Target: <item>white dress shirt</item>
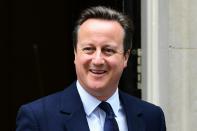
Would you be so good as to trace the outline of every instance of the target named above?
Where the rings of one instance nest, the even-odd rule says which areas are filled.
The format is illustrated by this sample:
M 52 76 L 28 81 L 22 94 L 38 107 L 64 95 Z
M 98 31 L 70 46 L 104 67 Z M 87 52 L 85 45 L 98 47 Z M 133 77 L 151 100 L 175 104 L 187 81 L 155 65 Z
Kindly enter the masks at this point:
M 77 81 L 77 89 L 78 91 L 83 104 L 84 109 L 86 114 L 86 116 L 90 131 L 103 131 L 104 126 L 105 118 L 106 115 L 104 111 L 97 106 L 102 102 L 90 94 L 80 85 L 79 81 Z M 120 131 L 128 131 L 127 123 L 126 120 L 126 116 L 124 112 L 123 108 L 120 102 L 119 98 L 118 87 L 116 91 L 106 102 L 110 103 L 111 106 L 116 116 L 115 118 L 118 124 L 119 128 Z

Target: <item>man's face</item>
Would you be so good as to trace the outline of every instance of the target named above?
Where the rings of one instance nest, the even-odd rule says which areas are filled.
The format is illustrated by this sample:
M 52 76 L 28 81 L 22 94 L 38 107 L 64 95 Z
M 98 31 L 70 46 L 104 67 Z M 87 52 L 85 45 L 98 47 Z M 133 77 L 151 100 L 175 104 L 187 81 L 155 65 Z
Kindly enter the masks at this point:
M 77 78 L 82 86 L 84 87 L 87 92 L 101 100 L 105 100 L 109 98 L 115 91 L 118 85 L 123 69 L 127 66 L 128 54 L 124 55 L 123 49 L 123 45 L 124 31 L 120 24 L 115 21 L 111 21 L 96 19 L 89 19 L 83 23 L 80 27 L 78 31 L 78 39 L 76 48 L 75 53 L 75 58 L 74 62 L 76 68 Z

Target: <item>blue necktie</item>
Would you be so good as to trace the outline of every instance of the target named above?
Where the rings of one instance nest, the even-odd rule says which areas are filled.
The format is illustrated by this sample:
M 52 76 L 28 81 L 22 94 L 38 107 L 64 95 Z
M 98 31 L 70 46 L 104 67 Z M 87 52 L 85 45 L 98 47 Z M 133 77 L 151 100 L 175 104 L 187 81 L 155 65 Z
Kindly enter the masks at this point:
M 115 118 L 115 115 L 112 108 L 110 104 L 106 102 L 101 102 L 99 105 L 100 108 L 104 111 L 105 111 L 106 115 L 104 126 L 104 131 L 119 131 L 118 125 Z

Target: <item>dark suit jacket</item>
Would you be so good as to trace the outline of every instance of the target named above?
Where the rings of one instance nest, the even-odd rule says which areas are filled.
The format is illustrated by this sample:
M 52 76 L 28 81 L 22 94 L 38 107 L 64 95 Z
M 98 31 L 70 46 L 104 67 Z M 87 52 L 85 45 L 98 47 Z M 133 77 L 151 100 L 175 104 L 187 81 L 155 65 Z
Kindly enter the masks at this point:
M 85 113 L 80 97 L 76 88 L 76 83 L 74 83 L 69 87 L 65 89 L 65 90 L 40 99 L 28 104 L 22 106 L 19 110 L 18 115 L 16 121 L 17 126 L 16 131 L 89 131 L 89 129 Z M 120 99 L 126 114 L 128 129 L 130 131 L 166 131 L 164 115 L 161 109 L 158 107 L 149 103 L 140 100 L 124 93 L 120 91 Z

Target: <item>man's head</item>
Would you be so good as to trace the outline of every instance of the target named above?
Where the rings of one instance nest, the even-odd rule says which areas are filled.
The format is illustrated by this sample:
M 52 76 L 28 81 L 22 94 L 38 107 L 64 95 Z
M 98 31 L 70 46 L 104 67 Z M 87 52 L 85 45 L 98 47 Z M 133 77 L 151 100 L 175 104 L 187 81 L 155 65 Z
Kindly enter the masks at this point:
M 127 33 L 130 35 L 129 31 L 130 29 L 128 21 L 122 14 L 114 10 L 104 7 L 94 7 L 86 10 L 82 13 L 81 17 L 78 22 L 78 25 L 75 30 L 75 41 L 74 48 L 75 58 L 74 62 L 76 68 L 77 78 L 84 89 L 92 95 L 96 97 L 101 100 L 106 100 L 114 93 L 118 86 L 119 81 L 122 73 L 127 64 L 128 59 L 129 55 L 129 51 L 131 42 L 131 38 L 127 38 Z
M 73 32 L 73 45 L 74 49 L 76 49 L 76 45 L 78 40 L 78 31 L 80 27 L 80 25 L 84 23 L 86 20 L 91 18 L 107 20 L 114 21 L 118 22 L 122 27 L 124 30 L 125 35 L 124 36 L 124 53 L 125 53 L 131 49 L 132 45 L 132 40 L 134 28 L 133 25 L 133 21 L 131 20 L 125 15 L 120 12 L 117 11 L 113 9 L 102 6 L 98 6 L 96 7 L 92 7 L 87 9 L 82 12 L 77 22 Z

